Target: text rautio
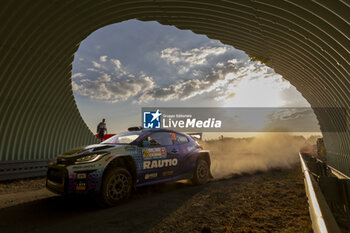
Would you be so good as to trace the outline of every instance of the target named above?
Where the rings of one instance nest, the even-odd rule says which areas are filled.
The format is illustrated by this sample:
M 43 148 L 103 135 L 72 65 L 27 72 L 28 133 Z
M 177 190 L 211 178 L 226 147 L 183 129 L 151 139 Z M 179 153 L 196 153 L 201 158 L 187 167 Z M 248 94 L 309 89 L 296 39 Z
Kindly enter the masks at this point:
M 162 121 L 163 128 L 177 128 L 175 127 L 182 128 L 221 128 L 222 123 L 221 120 L 215 120 L 215 118 L 210 118 L 204 121 L 202 120 L 198 120 L 195 118 L 183 120 L 175 120 L 162 118 L 163 122 Z

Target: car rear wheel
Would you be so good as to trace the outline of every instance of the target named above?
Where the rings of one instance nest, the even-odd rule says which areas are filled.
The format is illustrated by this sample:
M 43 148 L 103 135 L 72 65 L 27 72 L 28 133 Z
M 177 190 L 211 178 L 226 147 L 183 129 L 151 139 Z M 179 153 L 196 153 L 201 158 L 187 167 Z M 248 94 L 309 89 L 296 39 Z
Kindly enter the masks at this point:
M 98 199 L 98 203 L 103 206 L 115 206 L 129 197 L 132 189 L 132 177 L 129 171 L 124 168 L 116 167 L 118 168 L 111 168 L 107 170 L 103 180 L 102 189 L 100 195 Z
M 204 184 L 208 182 L 210 175 L 210 169 L 208 164 L 206 160 L 202 159 L 199 159 L 197 162 L 196 166 L 192 180 L 193 183 L 198 185 L 199 184 Z

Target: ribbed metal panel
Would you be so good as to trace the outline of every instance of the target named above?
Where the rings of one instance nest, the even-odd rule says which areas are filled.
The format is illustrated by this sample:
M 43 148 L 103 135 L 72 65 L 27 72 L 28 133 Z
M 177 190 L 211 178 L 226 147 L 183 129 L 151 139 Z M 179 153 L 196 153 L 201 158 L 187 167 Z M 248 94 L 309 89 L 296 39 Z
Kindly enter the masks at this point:
M 0 82 L 1 114 L 0 131 L 2 135 L 0 151 L 1 160 L 15 160 L 49 158 L 71 147 L 95 142 L 95 139 L 82 120 L 74 100 L 71 87 L 71 65 L 74 54 L 82 40 L 95 30 L 106 25 L 136 18 L 144 21 L 155 20 L 167 25 L 174 25 L 181 29 L 188 29 L 199 34 L 203 34 L 245 51 L 250 55 L 264 58 L 270 66 L 292 83 L 314 107 L 345 107 L 349 110 L 350 98 L 350 0 L 334 0 L 330 1 L 316 0 L 311 1 L 287 0 L 231 0 L 173 1 L 167 0 L 137 1 L 133 0 L 121 1 L 35 0 L 0 1 Z M 345 133 L 324 133 L 325 141 L 328 152 L 329 164 L 350 176 L 350 133 Z M 316 114 L 324 132 L 332 125 L 345 127 L 350 126 L 338 120 L 339 116 Z

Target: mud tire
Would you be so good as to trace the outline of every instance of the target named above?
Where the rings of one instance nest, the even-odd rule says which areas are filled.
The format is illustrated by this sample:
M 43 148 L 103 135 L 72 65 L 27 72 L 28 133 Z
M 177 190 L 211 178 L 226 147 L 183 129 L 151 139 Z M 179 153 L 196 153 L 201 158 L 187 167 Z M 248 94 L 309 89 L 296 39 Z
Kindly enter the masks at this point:
M 130 173 L 127 169 L 119 167 L 114 167 L 107 170 L 102 182 L 102 188 L 100 193 L 97 199 L 98 204 L 103 207 L 108 207 L 115 206 L 129 198 L 133 186 L 132 181 L 132 177 Z
M 193 176 L 192 181 L 195 185 L 202 185 L 207 183 L 210 177 L 210 168 L 206 160 L 202 159 L 198 159 L 196 165 Z

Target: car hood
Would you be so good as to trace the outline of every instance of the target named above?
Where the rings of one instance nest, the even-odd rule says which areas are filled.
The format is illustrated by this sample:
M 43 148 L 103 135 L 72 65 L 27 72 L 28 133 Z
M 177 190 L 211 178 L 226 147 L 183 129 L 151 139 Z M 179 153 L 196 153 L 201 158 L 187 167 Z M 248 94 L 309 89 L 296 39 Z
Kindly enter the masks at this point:
M 82 155 L 86 154 L 97 153 L 110 152 L 112 153 L 121 152 L 121 153 L 126 151 L 135 150 L 137 146 L 127 145 L 105 144 L 94 144 L 88 146 L 75 148 L 64 153 L 59 156 L 59 157 L 63 157 L 68 158 Z

